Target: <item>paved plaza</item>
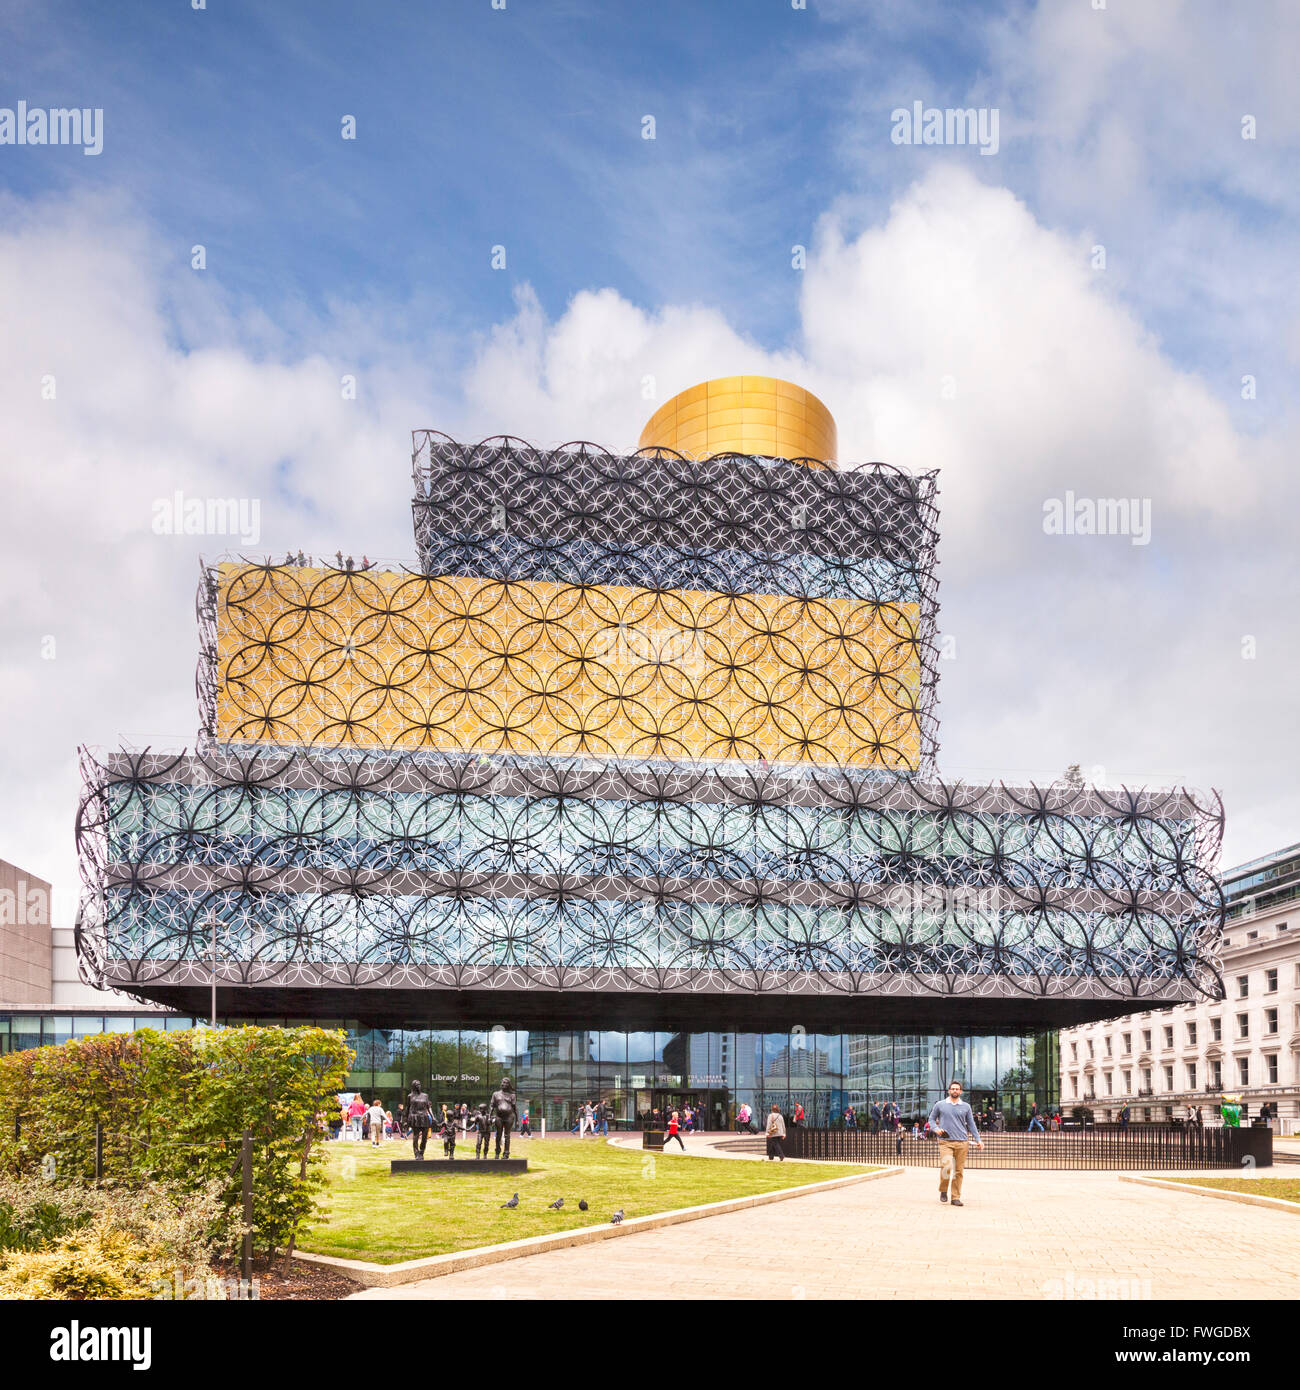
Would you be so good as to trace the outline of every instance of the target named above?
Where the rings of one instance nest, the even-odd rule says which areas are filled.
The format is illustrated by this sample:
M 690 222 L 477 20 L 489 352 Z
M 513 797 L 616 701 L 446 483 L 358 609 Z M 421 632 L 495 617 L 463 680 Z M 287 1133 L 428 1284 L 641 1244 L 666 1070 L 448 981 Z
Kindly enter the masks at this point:
M 367 1291 L 358 1298 L 440 1299 L 483 1298 L 599 1299 L 982 1298 L 998 1299 L 1091 1298 L 1099 1287 L 1111 1297 L 1293 1299 L 1300 1284 L 1300 1219 L 1289 1213 L 1121 1182 L 1117 1174 L 1008 1171 L 968 1172 L 962 1209 L 939 1204 L 936 1172 L 914 1167 L 887 1178 L 591 1245 L 555 1251 L 392 1289 Z M 807 1164 L 809 1182 L 817 1180 L 820 1165 Z M 690 1146 L 703 1153 L 711 1143 L 696 1139 Z

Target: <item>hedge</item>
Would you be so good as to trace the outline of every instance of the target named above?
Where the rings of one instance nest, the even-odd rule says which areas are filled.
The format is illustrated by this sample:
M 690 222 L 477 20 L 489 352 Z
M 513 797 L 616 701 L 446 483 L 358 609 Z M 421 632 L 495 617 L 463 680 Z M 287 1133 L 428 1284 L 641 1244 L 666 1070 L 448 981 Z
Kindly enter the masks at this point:
M 198 1192 L 216 1185 L 221 1197 L 223 1238 L 233 1250 L 242 1235 L 241 1145 L 244 1129 L 253 1131 L 253 1226 L 255 1246 L 270 1253 L 290 1245 L 303 1222 L 315 1215 L 322 1178 L 324 1115 L 335 1111 L 334 1094 L 343 1088 L 353 1054 L 341 1032 L 315 1028 L 234 1027 L 217 1030 L 162 1031 L 145 1029 L 132 1034 L 104 1034 L 0 1057 L 0 1167 L 20 1177 L 40 1174 L 53 1183 L 90 1181 L 95 1175 L 96 1124 L 103 1125 L 103 1182 L 128 1187 L 157 1183 Z

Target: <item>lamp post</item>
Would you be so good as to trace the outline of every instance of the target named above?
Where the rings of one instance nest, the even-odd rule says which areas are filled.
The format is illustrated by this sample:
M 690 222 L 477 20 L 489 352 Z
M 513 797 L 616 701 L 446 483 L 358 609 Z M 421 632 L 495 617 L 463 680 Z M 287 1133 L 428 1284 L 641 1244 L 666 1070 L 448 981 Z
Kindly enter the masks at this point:
M 218 917 L 214 907 L 210 915 L 210 922 L 212 930 L 211 967 L 211 1007 L 210 1012 L 211 1028 L 216 1031 L 217 1025 L 217 939 Z

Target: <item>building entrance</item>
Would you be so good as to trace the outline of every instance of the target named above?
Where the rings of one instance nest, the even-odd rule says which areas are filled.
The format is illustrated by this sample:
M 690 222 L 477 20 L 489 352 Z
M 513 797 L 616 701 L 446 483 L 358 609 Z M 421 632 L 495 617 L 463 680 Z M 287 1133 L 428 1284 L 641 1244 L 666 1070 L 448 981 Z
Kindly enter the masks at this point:
M 978 1127 L 982 1130 L 990 1126 L 985 1117 L 987 1111 L 996 1111 L 998 1106 L 998 1098 L 995 1090 L 981 1088 L 974 1088 L 962 1098 L 967 1100 L 971 1106 Z
M 722 1129 L 727 1125 L 727 1091 L 717 1090 L 674 1088 L 655 1088 L 651 1093 L 651 1109 L 657 1108 L 665 1125 L 673 1110 L 677 1110 L 683 1131 L 686 1123 L 685 1110 L 689 1106 L 694 1115 L 694 1127 L 695 1131 Z

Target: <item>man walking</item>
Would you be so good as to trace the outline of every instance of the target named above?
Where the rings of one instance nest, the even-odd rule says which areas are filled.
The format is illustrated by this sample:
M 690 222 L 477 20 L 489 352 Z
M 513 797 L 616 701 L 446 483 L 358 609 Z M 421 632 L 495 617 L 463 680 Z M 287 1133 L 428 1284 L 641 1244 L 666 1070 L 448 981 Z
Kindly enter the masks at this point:
M 979 1149 L 985 1147 L 976 1127 L 974 1116 L 969 1105 L 961 1099 L 962 1087 L 960 1082 L 954 1081 L 949 1085 L 947 1098 L 936 1102 L 927 1118 L 931 1128 L 939 1137 L 940 1157 L 939 1193 L 941 1203 L 948 1203 L 950 1191 L 952 1206 L 962 1206 L 961 1195 L 964 1166 L 969 1142 L 974 1142 Z
M 787 1136 L 785 1123 L 777 1105 L 773 1104 L 767 1119 L 765 1134 L 766 1140 L 767 1160 L 777 1158 L 781 1161 L 785 1161 L 784 1142 Z

